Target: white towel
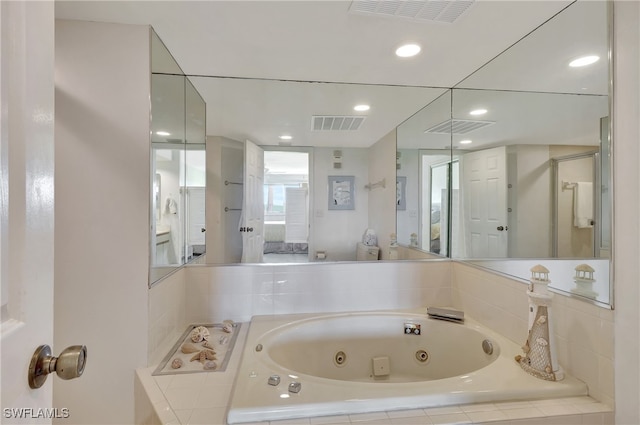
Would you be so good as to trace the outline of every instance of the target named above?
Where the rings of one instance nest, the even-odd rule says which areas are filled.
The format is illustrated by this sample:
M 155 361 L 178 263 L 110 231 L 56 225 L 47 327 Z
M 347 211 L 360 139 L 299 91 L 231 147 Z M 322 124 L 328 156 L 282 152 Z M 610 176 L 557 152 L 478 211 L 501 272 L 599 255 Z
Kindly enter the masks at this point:
M 165 203 L 165 214 L 177 214 L 177 210 L 178 206 L 176 201 L 172 198 L 171 197 L 167 197 Z
M 574 226 L 581 228 L 588 228 L 593 227 L 592 223 L 593 219 L 593 182 L 577 182 L 574 188 Z

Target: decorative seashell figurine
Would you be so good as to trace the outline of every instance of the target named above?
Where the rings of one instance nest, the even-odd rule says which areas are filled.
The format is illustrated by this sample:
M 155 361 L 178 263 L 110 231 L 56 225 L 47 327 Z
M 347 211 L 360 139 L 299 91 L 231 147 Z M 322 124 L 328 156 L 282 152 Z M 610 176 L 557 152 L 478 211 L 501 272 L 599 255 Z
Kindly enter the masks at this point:
M 172 361 L 171 366 L 172 369 L 177 369 L 182 367 L 183 363 L 182 359 L 178 358 L 177 358 Z
M 190 343 L 184 343 L 181 348 L 181 352 L 187 354 L 192 353 L 199 352 L 201 349 L 197 347 Z
M 224 320 L 223 322 L 223 326 L 222 330 L 226 333 L 232 333 L 233 331 L 234 322 L 231 320 Z
M 198 326 L 192 330 L 190 336 L 192 342 L 198 343 L 209 339 L 210 335 L 209 331 L 206 327 L 202 326 Z
M 204 363 L 203 368 L 206 370 L 214 370 L 217 368 L 217 364 L 215 361 L 209 360 Z

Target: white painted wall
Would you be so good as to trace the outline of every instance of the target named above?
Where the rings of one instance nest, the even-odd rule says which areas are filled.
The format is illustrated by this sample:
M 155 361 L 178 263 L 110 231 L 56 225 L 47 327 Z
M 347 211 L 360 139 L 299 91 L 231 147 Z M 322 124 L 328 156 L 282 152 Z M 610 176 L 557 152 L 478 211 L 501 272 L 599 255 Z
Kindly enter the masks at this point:
M 359 148 L 339 148 L 342 152 L 342 169 L 333 169 L 333 154 L 334 148 L 315 148 L 313 152 L 313 194 L 311 202 L 311 216 L 310 243 L 309 248 L 314 259 L 317 250 L 324 250 L 327 254 L 327 261 L 353 261 L 356 257 L 356 244 L 361 241 L 365 230 L 372 226 L 380 238 L 381 229 L 376 228 L 369 220 L 370 194 L 364 187 L 371 179 L 369 163 L 369 159 L 373 153 L 369 149 Z M 355 210 L 328 210 L 328 176 L 355 176 Z
M 614 239 L 613 244 L 615 299 L 615 368 L 616 424 L 640 424 L 640 330 L 640 287 L 637 280 L 640 275 L 640 182 L 640 125 L 638 121 L 640 114 L 640 47 L 640 2 L 615 1 L 614 6 L 614 89 L 613 140 L 614 162 L 613 173 L 614 185 Z
M 389 249 L 390 235 L 396 232 L 396 210 L 395 206 L 396 194 L 396 169 L 395 162 L 389 159 L 396 157 L 396 130 L 394 129 L 369 148 L 369 159 L 368 166 L 370 183 L 378 182 L 384 179 L 386 183 L 386 188 L 377 188 L 369 191 L 369 198 L 368 219 L 369 227 L 375 229 L 378 235 L 378 245 L 381 251 L 381 259 L 389 259 Z
M 149 27 L 74 21 L 56 21 L 55 48 L 55 198 L 55 308 L 54 325 L 56 353 L 70 344 L 86 344 L 88 351 L 87 367 L 81 379 L 69 381 L 54 379 L 54 406 L 69 407 L 71 416 L 61 422 L 81 424 L 106 423 L 119 424 L 132 423 L 134 416 L 134 370 L 147 363 L 148 309 L 150 164 L 149 119 L 150 72 Z

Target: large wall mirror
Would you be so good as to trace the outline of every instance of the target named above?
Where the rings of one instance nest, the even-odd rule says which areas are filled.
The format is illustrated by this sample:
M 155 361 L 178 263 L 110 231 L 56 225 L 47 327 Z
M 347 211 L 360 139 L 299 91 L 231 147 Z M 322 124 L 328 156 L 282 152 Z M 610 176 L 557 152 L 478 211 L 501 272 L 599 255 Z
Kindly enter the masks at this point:
M 413 245 L 424 250 L 462 260 L 528 280 L 530 267 L 541 262 L 550 269 L 553 288 L 604 304 L 612 303 L 609 276 L 611 238 L 610 125 L 609 115 L 608 6 L 606 2 L 576 2 L 453 88 L 450 94 L 431 104 L 398 128 L 398 156 L 416 156 L 413 178 L 422 185 L 418 210 L 398 211 L 398 228 L 405 244 L 408 232 L 417 229 L 418 239 Z M 592 56 L 593 63 L 578 67 L 571 61 Z M 443 150 L 442 138 L 449 136 L 452 155 Z M 448 174 L 445 191 L 436 176 Z M 450 220 L 448 229 L 443 229 L 444 220 Z M 398 177 L 408 173 L 399 169 Z
M 205 157 L 206 121 L 205 102 L 154 31 L 151 30 L 151 51 L 152 68 L 151 83 L 151 155 L 150 246 L 150 265 L 149 284 L 153 283 L 205 252 L 205 194 L 206 168 Z
M 556 289 L 605 304 L 611 304 L 610 275 L 611 219 L 608 6 L 607 1 L 568 1 L 565 8 L 453 87 L 399 86 L 375 84 L 312 82 L 200 75 L 189 76 L 180 90 L 187 97 L 190 85 L 207 100 L 206 165 L 205 182 L 207 264 L 374 260 L 422 258 L 451 258 L 527 279 L 531 265 L 541 263 L 548 267 Z M 366 248 L 359 257 L 359 244 L 367 232 L 376 232 L 378 251 Z M 597 56 L 599 60 L 587 66 L 569 66 L 570 62 L 584 56 Z M 160 194 L 153 209 L 161 212 L 167 196 Z M 590 284 L 586 290 L 576 290 L 576 279 Z M 353 110 L 358 103 L 370 105 L 368 112 Z M 158 79 L 182 73 L 171 71 L 159 73 Z M 189 130 L 184 126 L 182 139 L 189 141 Z M 396 239 L 403 252 L 392 251 Z M 189 259 L 189 247 L 178 254 Z M 187 103 L 177 115 L 189 113 Z M 170 148 L 166 139 L 158 147 Z M 167 178 L 159 176 L 161 188 Z

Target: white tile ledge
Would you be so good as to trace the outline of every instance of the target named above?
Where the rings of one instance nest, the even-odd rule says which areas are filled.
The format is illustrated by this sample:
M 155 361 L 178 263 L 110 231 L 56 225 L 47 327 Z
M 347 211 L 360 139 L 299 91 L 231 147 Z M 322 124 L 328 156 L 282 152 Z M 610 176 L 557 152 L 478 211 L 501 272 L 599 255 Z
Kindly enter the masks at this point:
M 515 423 L 525 423 L 528 418 L 536 424 L 556 424 L 563 418 L 571 419 L 571 423 L 594 424 L 605 425 L 614 423 L 613 410 L 608 406 L 588 396 L 556 399 L 509 402 L 486 403 L 400 411 L 378 412 L 369 414 L 319 417 L 282 421 L 271 421 L 269 425 L 282 425 L 301 424 L 305 425 L 328 424 L 347 424 L 362 425 L 378 423 L 415 425 L 420 424 L 438 424 L 459 423 L 504 425 Z M 147 416 L 140 425 L 187 425 L 194 424 L 225 425 L 226 411 L 248 328 L 248 324 L 242 328 L 226 371 L 198 374 L 200 379 L 194 379 L 194 374 L 151 376 L 156 366 L 136 370 L 136 374 L 144 390 L 147 400 L 136 400 L 136 410 L 141 409 L 140 403 L 145 402 L 152 406 L 154 415 Z M 202 398 L 206 398 L 206 403 L 201 403 Z M 264 425 L 269 422 L 260 422 Z

